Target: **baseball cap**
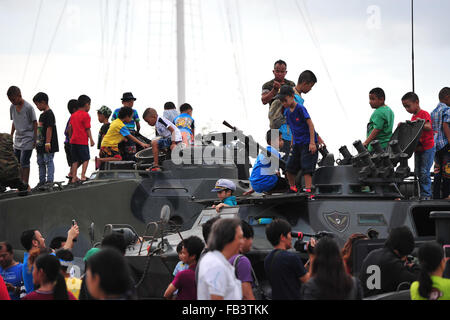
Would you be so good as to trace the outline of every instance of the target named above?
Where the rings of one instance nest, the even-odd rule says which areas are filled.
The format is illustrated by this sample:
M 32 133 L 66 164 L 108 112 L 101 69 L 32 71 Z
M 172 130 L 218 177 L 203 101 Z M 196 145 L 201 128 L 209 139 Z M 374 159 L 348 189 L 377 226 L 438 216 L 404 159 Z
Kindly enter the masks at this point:
M 85 262 L 92 256 L 96 253 L 100 251 L 100 249 L 95 247 L 94 247 L 90 249 L 89 249 L 85 255 L 85 257 L 83 259 L 84 263 Z
M 283 85 L 280 89 L 278 94 L 273 98 L 276 99 L 281 99 L 287 96 L 291 96 L 295 94 L 293 89 L 291 86 L 287 85 Z
M 215 187 L 215 188 L 210 191 L 212 192 L 216 192 L 228 189 L 235 191 L 236 189 L 236 185 L 231 181 L 227 179 L 220 179 L 216 182 Z
M 106 106 L 104 105 L 99 109 L 97 111 L 102 114 L 108 118 L 112 114 L 112 110 Z

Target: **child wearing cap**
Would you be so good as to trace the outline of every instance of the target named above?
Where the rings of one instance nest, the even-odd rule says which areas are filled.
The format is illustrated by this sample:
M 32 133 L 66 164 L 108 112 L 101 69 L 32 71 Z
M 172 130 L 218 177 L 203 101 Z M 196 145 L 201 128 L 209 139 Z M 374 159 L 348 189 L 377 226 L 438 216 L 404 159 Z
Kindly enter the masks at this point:
M 220 210 L 224 207 L 236 206 L 237 204 L 236 198 L 237 197 L 233 196 L 233 193 L 236 189 L 236 185 L 231 181 L 227 179 L 220 179 L 215 183 L 215 188 L 210 191 L 215 192 L 216 192 L 218 197 L 221 201 L 218 205 L 214 205 L 211 207 L 216 209 L 216 212 L 220 212 Z
M 103 138 L 101 145 L 100 154 L 100 158 L 96 158 L 96 167 L 100 168 L 100 167 L 103 162 L 114 161 L 119 161 L 123 159 L 120 154 L 118 144 L 125 138 L 129 139 L 135 143 L 140 145 L 144 148 L 150 147 L 149 145 L 144 143 L 140 141 L 132 135 L 125 124 L 125 122 L 129 121 L 133 115 L 133 110 L 129 107 L 122 107 L 119 112 L 118 119 L 111 122 L 109 129 L 106 134 Z
M 106 135 L 110 126 L 109 118 L 112 113 L 111 108 L 110 110 L 107 106 L 103 105 L 100 109 L 97 110 L 98 120 L 101 124 L 102 122 L 102 126 L 100 129 L 98 136 L 98 141 L 97 145 L 99 150 L 100 150 L 102 141 L 104 136 Z

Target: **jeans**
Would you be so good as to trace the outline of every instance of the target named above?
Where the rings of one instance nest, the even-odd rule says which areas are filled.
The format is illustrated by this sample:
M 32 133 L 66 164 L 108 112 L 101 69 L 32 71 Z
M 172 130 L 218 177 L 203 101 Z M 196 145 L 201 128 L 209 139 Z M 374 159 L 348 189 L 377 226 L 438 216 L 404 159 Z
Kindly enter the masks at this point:
M 448 197 L 450 194 L 450 177 L 449 173 L 450 155 L 450 145 L 446 145 L 445 147 L 435 153 L 435 172 L 433 190 L 433 199 L 440 199 Z
M 39 182 L 40 184 L 44 184 L 47 182 L 53 182 L 54 180 L 54 164 L 53 159 L 54 157 L 54 153 L 49 153 L 43 152 L 45 153 L 37 153 L 37 161 L 39 168 Z
M 419 180 L 420 192 L 420 198 L 432 198 L 431 185 L 431 181 L 430 170 L 434 162 L 435 148 L 433 145 L 433 148 L 426 150 L 422 152 L 415 152 L 415 173 Z

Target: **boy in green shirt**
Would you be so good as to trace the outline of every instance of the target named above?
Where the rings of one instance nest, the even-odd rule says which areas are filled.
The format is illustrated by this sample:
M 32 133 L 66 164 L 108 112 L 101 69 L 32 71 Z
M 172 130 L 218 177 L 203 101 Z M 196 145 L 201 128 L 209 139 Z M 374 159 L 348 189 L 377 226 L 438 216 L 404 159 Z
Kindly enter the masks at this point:
M 367 137 L 363 144 L 370 151 L 374 150 L 370 144 L 374 140 L 378 140 L 382 148 L 387 148 L 390 139 L 392 135 L 392 132 L 394 120 L 394 114 L 390 108 L 385 104 L 385 94 L 382 88 L 373 88 L 369 93 L 369 103 L 373 109 L 375 109 L 370 118 L 369 122 L 367 126 Z

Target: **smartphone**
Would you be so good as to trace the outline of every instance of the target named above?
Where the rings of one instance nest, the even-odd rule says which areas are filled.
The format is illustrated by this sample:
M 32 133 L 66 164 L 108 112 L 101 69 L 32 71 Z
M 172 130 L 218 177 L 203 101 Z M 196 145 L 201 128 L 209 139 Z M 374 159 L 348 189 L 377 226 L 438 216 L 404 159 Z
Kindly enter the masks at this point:
M 73 219 L 72 222 L 72 224 L 73 226 L 77 224 L 76 222 L 77 221 Z
M 450 245 L 445 245 L 443 246 L 444 252 L 444 257 L 446 258 L 450 258 Z

